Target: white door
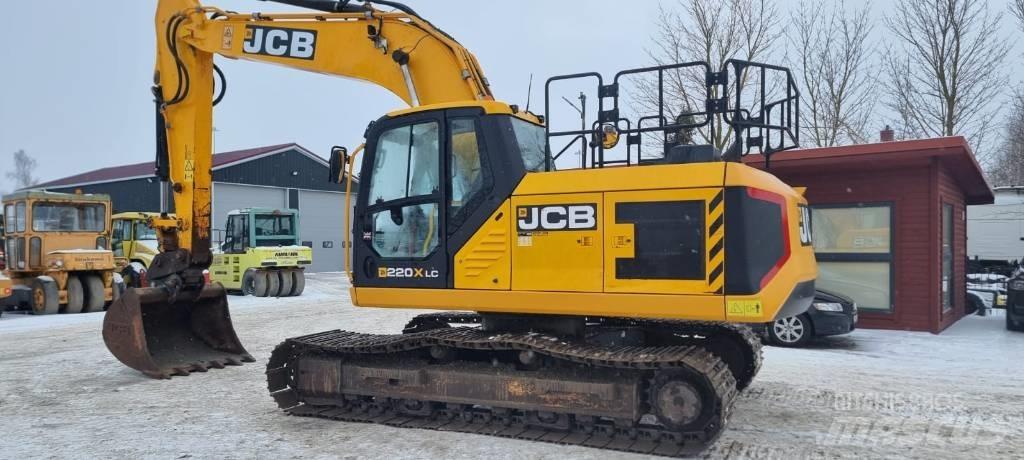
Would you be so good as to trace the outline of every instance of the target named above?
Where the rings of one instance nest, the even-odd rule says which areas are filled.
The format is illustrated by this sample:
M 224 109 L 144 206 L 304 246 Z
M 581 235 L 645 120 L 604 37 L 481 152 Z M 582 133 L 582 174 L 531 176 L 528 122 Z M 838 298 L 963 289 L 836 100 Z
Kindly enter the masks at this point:
M 334 272 L 343 270 L 345 253 L 344 248 L 345 237 L 347 230 L 344 226 L 344 211 L 345 197 L 344 193 L 320 191 L 307 191 L 299 190 L 300 227 L 300 238 L 304 244 L 309 243 L 313 249 L 313 265 L 306 270 L 313 272 Z M 356 202 L 353 195 L 352 203 Z

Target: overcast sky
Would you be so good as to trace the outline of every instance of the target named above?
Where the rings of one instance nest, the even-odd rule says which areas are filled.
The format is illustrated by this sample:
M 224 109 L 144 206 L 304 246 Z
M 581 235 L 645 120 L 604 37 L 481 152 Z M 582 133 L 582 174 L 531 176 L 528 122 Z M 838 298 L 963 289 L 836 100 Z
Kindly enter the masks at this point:
M 154 54 L 153 1 L 135 0 L 29 1 L 5 2 L 5 21 L 0 31 L 0 63 L 0 173 L 9 170 L 13 152 L 22 148 L 40 162 L 35 175 L 46 181 L 102 167 L 152 160 L 154 149 L 154 117 L 150 91 Z M 414 9 L 460 41 L 478 57 L 498 99 L 524 105 L 530 73 L 534 73 L 534 112 L 542 111 L 543 80 L 550 75 L 593 70 L 604 72 L 650 64 L 645 51 L 658 10 L 657 1 L 561 1 L 539 0 L 494 1 L 450 0 L 439 1 L 407 0 Z M 403 102 L 385 90 L 369 84 L 256 63 L 219 59 L 218 63 L 226 73 L 229 85 L 226 99 L 215 109 L 216 151 L 226 151 L 294 141 L 324 157 L 334 144 L 354 146 L 360 143 L 366 124 L 389 110 L 402 107 Z M 283 11 L 290 7 L 250 0 L 210 0 L 209 4 L 236 11 Z M 876 17 L 886 13 L 887 2 L 876 5 Z M 1019 67 L 1021 51 L 1015 50 L 1010 62 Z M 780 12 L 793 5 L 795 1 L 781 0 Z M 1002 12 L 1006 3 L 994 0 L 992 6 Z M 0 189 L 9 190 L 4 178 L 0 175 Z

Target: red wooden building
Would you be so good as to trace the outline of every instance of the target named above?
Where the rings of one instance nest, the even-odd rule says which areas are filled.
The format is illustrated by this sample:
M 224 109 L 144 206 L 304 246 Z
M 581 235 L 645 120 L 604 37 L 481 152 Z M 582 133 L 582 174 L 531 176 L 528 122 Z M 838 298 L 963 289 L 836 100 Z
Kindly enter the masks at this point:
M 856 300 L 860 308 L 860 327 L 940 332 L 964 316 L 966 279 L 966 205 L 989 204 L 995 200 L 964 137 L 942 138 L 787 151 L 772 156 L 769 170 L 790 185 L 807 187 L 806 196 L 812 208 L 812 230 L 819 267 L 818 287 L 848 295 Z M 764 167 L 763 157 L 751 155 L 744 161 L 756 167 Z

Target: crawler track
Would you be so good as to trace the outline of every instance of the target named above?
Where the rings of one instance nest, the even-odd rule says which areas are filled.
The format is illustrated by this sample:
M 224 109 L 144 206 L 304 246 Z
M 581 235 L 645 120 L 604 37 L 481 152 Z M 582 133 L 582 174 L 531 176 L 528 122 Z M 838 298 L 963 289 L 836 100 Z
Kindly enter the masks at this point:
M 594 319 L 587 333 L 658 326 L 674 340 L 655 346 L 609 346 L 533 333 L 488 332 L 476 327 L 449 327 L 453 324 L 479 324 L 479 316 L 455 313 L 418 316 L 402 335 L 378 335 L 331 331 L 289 339 L 275 348 L 267 367 L 268 387 L 277 404 L 289 414 L 405 427 L 453 431 L 670 456 L 693 455 L 705 449 L 721 434 L 739 389 L 729 365 L 710 350 L 712 341 L 727 329 L 744 338 L 743 329 L 704 324 L 684 328 L 684 323 L 662 324 L 640 320 Z M 679 409 L 679 388 L 690 388 L 700 395 L 699 414 L 680 422 L 659 415 Z M 523 353 L 541 357 L 532 367 L 513 362 Z M 760 362 L 759 345 L 749 366 L 755 374 Z M 697 335 L 698 328 L 710 335 Z
M 642 330 L 649 335 L 655 336 L 660 345 L 700 345 L 717 355 L 729 364 L 736 380 L 738 389 L 742 391 L 748 387 L 759 371 L 762 363 L 762 341 L 749 327 L 729 323 L 600 317 L 588 317 L 584 319 L 588 324 L 608 328 L 633 328 Z M 468 312 L 443 312 L 418 315 L 405 326 L 403 333 L 412 333 L 452 325 L 478 325 L 482 323 L 483 318 L 480 314 Z

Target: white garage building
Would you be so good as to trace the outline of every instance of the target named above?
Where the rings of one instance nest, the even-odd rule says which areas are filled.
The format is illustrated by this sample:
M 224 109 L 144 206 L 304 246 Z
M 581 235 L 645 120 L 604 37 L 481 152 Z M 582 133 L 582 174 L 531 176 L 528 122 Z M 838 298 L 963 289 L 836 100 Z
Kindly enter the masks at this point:
M 248 207 L 287 208 L 298 209 L 300 213 L 300 236 L 303 244 L 314 249 L 314 262 L 308 270 L 318 272 L 342 270 L 344 265 L 344 186 L 328 182 L 329 168 L 326 160 L 299 145 L 293 143 L 220 153 L 213 158 L 213 222 L 215 244 L 221 239 L 227 214 L 232 210 Z M 101 169 L 44 183 L 32 188 L 61 192 L 103 193 L 111 196 L 114 212 L 135 211 L 159 211 L 159 184 L 154 175 L 154 163 L 150 162 Z M 358 192 L 357 183 L 352 191 Z

